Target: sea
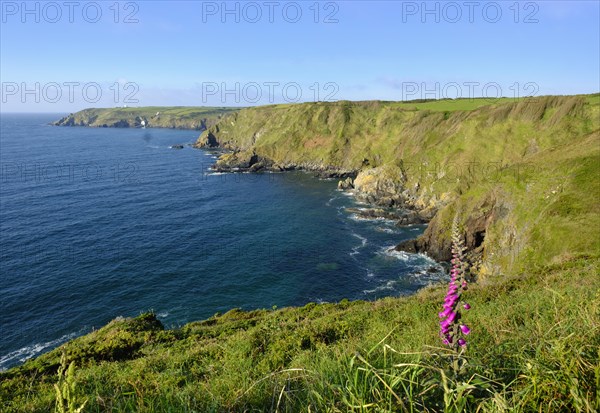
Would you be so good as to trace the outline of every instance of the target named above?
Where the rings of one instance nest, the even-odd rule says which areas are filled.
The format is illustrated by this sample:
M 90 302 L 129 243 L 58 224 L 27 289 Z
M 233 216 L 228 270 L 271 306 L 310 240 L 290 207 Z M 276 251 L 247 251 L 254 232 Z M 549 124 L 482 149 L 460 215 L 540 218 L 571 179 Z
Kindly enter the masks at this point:
M 373 300 L 384 297 L 408 295 L 445 277 L 443 269 L 426 256 L 393 251 L 393 245 L 423 233 L 424 225 L 400 227 L 388 219 L 362 219 L 347 208 L 368 208 L 349 193 L 337 190 L 337 181 L 319 179 L 307 172 L 219 174 L 209 170 L 220 153 L 190 147 L 200 133 L 191 130 L 58 127 L 49 125 L 66 114 L 1 114 L 0 119 L 0 369 L 4 370 L 102 326 L 118 316 L 131 317 L 153 310 L 166 327 L 173 328 L 233 309 L 277 308 L 343 300 Z M 184 149 L 171 148 L 183 143 Z

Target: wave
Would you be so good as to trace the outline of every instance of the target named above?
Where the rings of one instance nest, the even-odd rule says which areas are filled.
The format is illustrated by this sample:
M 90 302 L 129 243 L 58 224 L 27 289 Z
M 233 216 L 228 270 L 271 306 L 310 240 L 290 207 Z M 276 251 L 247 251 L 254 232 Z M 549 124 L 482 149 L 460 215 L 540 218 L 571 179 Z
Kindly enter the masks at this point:
M 394 245 L 389 246 L 385 246 L 381 248 L 377 252 L 377 254 L 385 256 L 399 259 L 403 261 L 411 261 L 415 264 L 417 268 L 425 267 L 429 268 L 429 267 L 433 266 L 441 268 L 441 266 L 434 260 L 428 256 L 422 253 L 408 253 L 404 251 L 400 251 L 396 250 Z M 422 262 L 422 264 L 418 265 L 418 261 Z
M 398 234 L 400 231 L 390 228 L 386 227 L 379 226 L 375 228 L 377 231 L 392 234 Z
M 382 256 L 392 257 L 400 260 L 406 262 L 413 260 L 419 255 L 415 254 L 410 254 L 404 251 L 397 251 L 394 246 L 386 246 L 381 248 L 377 252 L 378 255 L 384 255 Z
M 4 356 L 0 357 L 0 371 L 3 371 L 9 368 L 9 365 L 15 364 L 16 361 L 21 363 L 44 352 L 78 336 L 84 331 L 82 331 L 71 333 L 54 340 L 42 343 L 36 343 L 11 352 Z
M 361 241 L 361 244 L 357 246 L 352 248 L 352 252 L 349 253 L 350 256 L 354 256 L 354 255 L 358 254 L 360 249 L 365 247 L 366 246 L 368 242 L 367 238 L 364 237 L 352 231 L 351 235 L 357 238 Z
M 408 279 L 414 284 L 419 285 L 428 285 L 437 282 L 445 280 L 449 278 L 444 269 L 439 265 L 432 266 L 428 266 L 427 268 L 421 268 L 419 271 L 413 272 L 408 275 Z M 431 270 L 435 269 L 435 271 Z
M 328 200 L 325 204 L 325 205 L 329 207 L 330 206 L 332 206 L 332 204 L 334 201 L 338 199 L 338 197 L 333 197 Z
M 366 217 L 360 216 L 357 214 L 352 214 L 348 217 L 352 220 L 358 222 L 375 222 L 384 223 L 395 224 L 396 221 L 387 218 L 381 217 Z
M 367 238 L 364 237 L 356 233 L 352 232 L 352 236 L 353 236 L 361 240 L 361 247 L 364 247 L 367 243 L 368 242 Z
M 370 221 L 375 220 L 370 218 L 365 218 L 360 216 L 356 214 L 351 214 L 349 217 L 351 220 L 359 222 Z
M 363 294 L 367 295 L 369 294 L 373 294 L 382 291 L 394 291 L 396 290 L 396 286 L 399 282 L 396 280 L 389 280 L 384 284 L 369 290 L 363 290 Z

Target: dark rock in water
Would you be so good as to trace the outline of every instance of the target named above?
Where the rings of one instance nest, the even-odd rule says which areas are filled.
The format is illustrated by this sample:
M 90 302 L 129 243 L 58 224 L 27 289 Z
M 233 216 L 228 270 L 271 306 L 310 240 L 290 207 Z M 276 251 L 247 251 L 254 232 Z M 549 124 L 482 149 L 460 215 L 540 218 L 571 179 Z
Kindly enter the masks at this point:
M 265 169 L 269 169 L 272 164 L 272 162 L 252 152 L 246 151 L 235 151 L 237 152 L 228 153 L 221 155 L 213 167 L 213 169 L 219 172 L 256 172 Z
M 417 238 L 404 241 L 397 245 L 394 249 L 398 251 L 403 251 L 411 253 L 422 253 L 427 255 L 437 261 L 449 261 L 451 258 L 451 249 L 449 243 L 447 246 L 445 243 L 439 244 L 436 242 L 436 238 L 428 238 L 425 233 L 424 235 Z
M 417 243 L 417 239 L 410 239 L 402 242 L 397 245 L 393 248 L 397 251 L 402 251 L 410 253 L 416 253 L 421 252 L 421 249 L 418 242 Z
M 397 226 L 402 226 L 418 224 L 424 224 L 430 220 L 426 217 L 425 217 L 419 212 L 412 210 L 404 210 L 402 216 L 398 218 Z
M 347 208 L 346 211 L 353 213 L 364 219 L 373 219 L 382 218 L 397 221 L 396 226 L 402 226 L 425 223 L 426 221 L 422 218 L 418 212 L 410 210 L 398 209 L 368 208 Z
M 183 149 L 184 147 L 185 146 L 181 144 L 178 144 L 170 146 L 171 149 Z

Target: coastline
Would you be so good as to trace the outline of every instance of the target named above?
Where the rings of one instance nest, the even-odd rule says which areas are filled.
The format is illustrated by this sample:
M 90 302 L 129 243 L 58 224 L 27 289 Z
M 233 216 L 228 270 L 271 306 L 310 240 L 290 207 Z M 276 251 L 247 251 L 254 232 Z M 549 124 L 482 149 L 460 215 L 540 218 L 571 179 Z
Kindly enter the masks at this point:
M 279 108 L 248 108 L 225 117 L 201 134 L 198 145 L 210 143 L 209 149 L 222 149 L 221 164 L 242 171 L 262 162 L 256 173 L 267 172 L 270 165 L 291 166 L 313 172 L 353 172 L 352 176 L 338 176 L 338 187 L 370 204 L 367 211 L 350 211 L 379 219 L 389 218 L 390 211 L 412 210 L 410 218 L 428 222 L 423 236 L 400 243 L 396 250 L 424 253 L 440 262 L 448 257 L 453 221 L 466 247 L 467 271 L 476 279 L 468 288 L 469 359 L 486 368 L 485 377 L 503 388 L 475 402 L 490 403 L 501 399 L 526 411 L 537 409 L 539 402 L 556 403 L 557 371 L 567 372 L 569 381 L 584 385 L 563 389 L 557 410 L 576 410 L 569 392 L 577 391 L 581 400 L 593 403 L 597 391 L 593 383 L 599 339 L 597 322 L 600 252 L 598 201 L 599 183 L 600 94 L 584 96 L 546 97 L 485 105 L 468 111 L 448 111 L 441 101 L 437 110 L 406 110 L 402 105 L 373 103 L 304 104 Z M 141 406 L 159 411 L 178 406 L 200 410 L 259 411 L 285 393 L 289 407 L 324 406 L 332 402 L 343 411 L 345 400 L 357 394 L 351 386 L 353 377 L 371 372 L 388 374 L 390 366 L 425 366 L 418 369 L 394 369 L 393 378 L 408 372 L 434 408 L 443 397 L 442 387 L 431 387 L 431 371 L 438 371 L 440 340 L 437 314 L 446 294 L 442 285 L 431 285 L 409 296 L 366 301 L 348 301 L 249 311 L 236 309 L 168 330 L 152 312 L 128 319 L 117 318 L 100 329 L 70 341 L 19 366 L 0 373 L 0 398 L 7 400 L 7 411 L 22 411 L 25 405 L 41 411 L 52 408 L 61 357 L 77 364 L 75 380 L 94 409 L 126 410 Z M 549 392 L 533 399 L 519 396 L 542 384 Z M 375 375 L 366 386 L 379 394 L 389 394 Z

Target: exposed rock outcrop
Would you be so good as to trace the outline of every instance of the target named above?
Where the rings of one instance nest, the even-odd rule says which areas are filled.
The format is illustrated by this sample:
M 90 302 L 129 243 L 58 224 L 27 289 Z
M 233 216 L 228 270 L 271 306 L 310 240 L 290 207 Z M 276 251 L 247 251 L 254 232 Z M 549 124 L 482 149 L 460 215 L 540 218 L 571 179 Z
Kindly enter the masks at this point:
M 347 178 L 339 181 L 338 184 L 338 189 L 343 190 L 355 189 L 354 188 L 354 180 L 350 177 Z
M 491 193 L 480 201 L 469 206 L 469 210 L 462 210 L 460 216 L 464 218 L 461 225 L 466 251 L 466 262 L 474 274 L 480 271 L 485 253 L 486 246 L 484 242 L 488 231 L 497 221 L 505 218 L 508 213 L 508 207 L 504 200 Z M 452 217 L 455 209 L 449 207 L 443 209 L 432 219 L 423 235 L 417 238 L 404 241 L 395 246 L 395 250 L 416 253 L 424 253 L 438 261 L 448 261 L 452 258 L 451 249 L 451 238 L 448 234 Z
M 257 172 L 269 167 L 273 164 L 271 161 L 249 151 L 234 151 L 234 152 L 222 154 L 212 168 L 216 171 L 221 172 Z
M 396 221 L 397 225 L 401 226 L 418 224 L 422 224 L 428 222 L 417 211 L 393 208 L 381 208 L 377 207 L 375 208 L 346 208 L 347 212 L 351 213 L 360 218 L 367 219 L 377 219 L 381 218 Z

